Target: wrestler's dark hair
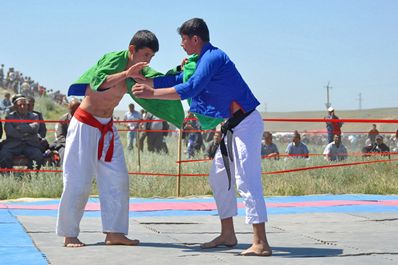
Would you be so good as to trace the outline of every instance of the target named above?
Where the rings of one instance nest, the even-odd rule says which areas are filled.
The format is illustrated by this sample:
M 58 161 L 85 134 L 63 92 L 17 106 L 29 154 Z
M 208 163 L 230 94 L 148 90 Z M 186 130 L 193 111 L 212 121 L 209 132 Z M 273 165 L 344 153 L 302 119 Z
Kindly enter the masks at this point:
M 150 48 L 154 53 L 158 52 L 159 48 L 159 43 L 157 38 L 155 34 L 148 30 L 140 30 L 136 32 L 131 40 L 129 45 L 134 45 L 135 47 L 135 51 L 137 51 L 140 49 L 146 48 Z
M 193 18 L 183 23 L 182 26 L 177 29 L 177 32 L 181 35 L 186 35 L 190 37 L 191 37 L 195 35 L 200 37 L 204 42 L 208 42 L 210 41 L 209 32 L 208 28 L 204 20 L 200 18 Z

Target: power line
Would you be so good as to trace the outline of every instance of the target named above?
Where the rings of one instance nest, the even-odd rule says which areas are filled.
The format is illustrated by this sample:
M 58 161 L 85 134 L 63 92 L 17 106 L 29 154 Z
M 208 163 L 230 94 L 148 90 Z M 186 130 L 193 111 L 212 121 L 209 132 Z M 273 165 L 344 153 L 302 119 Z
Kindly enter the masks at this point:
M 332 87 L 330 85 L 330 81 L 328 81 L 328 83 L 326 87 L 325 87 L 327 91 L 327 102 L 325 103 L 326 107 L 327 110 L 330 106 L 331 108 L 330 95 L 330 89 L 332 89 Z

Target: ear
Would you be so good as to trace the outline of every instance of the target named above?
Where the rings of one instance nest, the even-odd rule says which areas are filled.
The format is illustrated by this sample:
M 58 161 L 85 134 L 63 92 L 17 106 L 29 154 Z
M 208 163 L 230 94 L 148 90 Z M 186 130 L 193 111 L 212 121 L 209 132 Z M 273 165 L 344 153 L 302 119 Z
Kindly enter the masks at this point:
M 131 55 L 134 55 L 135 53 L 135 46 L 133 45 L 129 45 L 129 48 L 128 49 Z

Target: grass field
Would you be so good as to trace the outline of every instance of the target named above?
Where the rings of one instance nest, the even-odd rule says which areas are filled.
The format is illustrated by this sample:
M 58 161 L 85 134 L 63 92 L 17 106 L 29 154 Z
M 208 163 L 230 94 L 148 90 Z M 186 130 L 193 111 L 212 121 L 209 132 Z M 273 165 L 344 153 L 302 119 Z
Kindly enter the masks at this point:
M 398 194 L 398 172 L 397 161 L 393 162 L 338 167 L 279 174 L 263 174 L 263 188 L 265 196 L 292 195 L 361 193 L 368 194 Z M 35 173 L 27 175 L 0 176 L 0 199 L 10 199 L 24 197 L 46 197 L 55 198 L 60 197 L 62 190 L 62 173 Z M 130 195 L 134 197 L 171 197 L 176 195 L 176 177 L 130 175 Z M 177 164 L 177 140 L 172 137 L 168 137 L 168 144 L 170 151 L 169 155 L 141 152 L 141 172 L 163 173 L 176 174 Z M 313 156 L 309 160 L 297 159 L 263 160 L 262 171 L 267 172 L 323 165 L 331 165 L 320 156 Z M 196 196 L 211 195 L 211 191 L 207 181 L 207 177 L 181 177 L 180 196 Z M 183 163 L 182 173 L 208 173 L 211 162 Z M 137 153 L 133 151 L 125 151 L 125 154 L 129 172 L 137 172 Z M 341 163 L 347 163 L 383 159 L 380 157 L 374 157 L 366 159 L 356 155 Z M 320 153 L 321 146 L 309 146 L 310 153 Z M 92 191 L 93 195 L 99 194 L 94 183 Z M 280 146 L 280 150 L 284 150 L 284 146 Z M 398 157 L 392 155 L 392 159 Z

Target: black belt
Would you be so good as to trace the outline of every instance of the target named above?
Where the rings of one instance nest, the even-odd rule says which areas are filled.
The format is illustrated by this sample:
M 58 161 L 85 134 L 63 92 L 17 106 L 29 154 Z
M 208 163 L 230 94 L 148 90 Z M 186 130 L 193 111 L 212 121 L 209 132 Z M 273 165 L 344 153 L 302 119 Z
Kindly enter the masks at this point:
M 238 125 L 248 116 L 252 113 L 255 109 L 245 113 L 240 109 L 234 113 L 232 117 L 227 120 L 221 127 L 221 131 L 223 135 L 222 139 L 220 143 L 220 149 L 227 174 L 228 180 L 228 190 L 230 190 L 231 186 L 231 174 L 230 165 L 228 159 L 229 156 L 230 161 L 233 162 L 232 136 L 233 132 L 233 128 L 234 128 Z M 227 135 L 227 147 L 225 144 L 224 140 Z

